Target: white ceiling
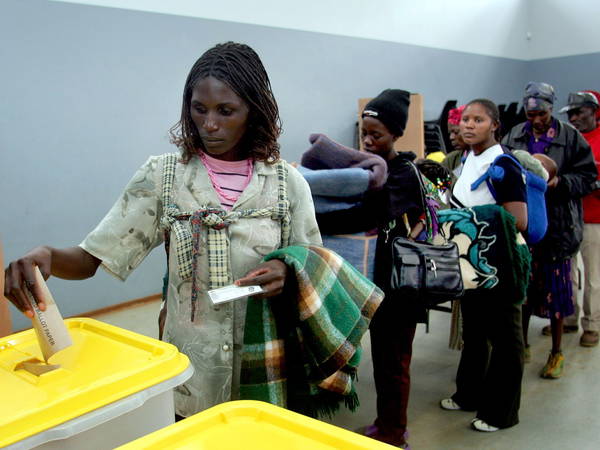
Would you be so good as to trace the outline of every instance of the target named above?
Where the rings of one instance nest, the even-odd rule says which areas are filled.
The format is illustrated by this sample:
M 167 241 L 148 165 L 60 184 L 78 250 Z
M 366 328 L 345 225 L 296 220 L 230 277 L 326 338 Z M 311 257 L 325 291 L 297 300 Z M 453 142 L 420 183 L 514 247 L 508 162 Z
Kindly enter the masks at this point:
M 597 20 L 600 16 L 600 1 L 594 0 L 341 0 L 304 0 L 300 2 L 280 0 L 225 0 L 221 2 L 197 0 L 50 0 L 178 15 L 348 36 L 381 40 L 523 60 L 531 60 L 600 52 L 600 28 Z

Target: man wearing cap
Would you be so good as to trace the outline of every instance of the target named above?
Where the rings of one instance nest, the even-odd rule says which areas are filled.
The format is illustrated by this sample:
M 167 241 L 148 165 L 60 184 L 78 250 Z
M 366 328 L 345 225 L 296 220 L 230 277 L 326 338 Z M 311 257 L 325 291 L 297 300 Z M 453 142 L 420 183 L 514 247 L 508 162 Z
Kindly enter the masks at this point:
M 552 114 L 555 97 L 553 86 L 542 82 L 529 82 L 523 100 L 527 121 L 512 128 L 501 142 L 511 150 L 520 149 L 527 150 L 532 154 L 545 154 L 557 163 L 558 174 L 549 180 L 546 195 L 546 203 L 548 218 L 548 229 L 543 240 L 532 247 L 532 279 L 529 286 L 527 304 L 523 306 L 524 329 L 524 339 L 526 346 L 526 360 L 528 355 L 527 329 L 531 313 L 551 319 L 552 349 L 547 362 L 540 374 L 543 378 L 559 378 L 563 374 L 564 358 L 561 349 L 564 318 L 574 313 L 573 290 L 571 279 L 571 259 L 578 251 L 583 235 L 583 223 L 581 198 L 590 193 L 597 176 L 597 171 L 589 145 L 580 133 L 569 124 L 554 118 Z
M 600 106 L 600 92 L 593 90 L 586 90 L 583 92 L 587 92 L 590 93 L 595 96 L 598 101 L 598 102 Z M 595 115 L 597 123 L 600 125 L 600 108 L 598 108 Z
M 583 333 L 580 339 L 580 345 L 587 347 L 597 346 L 599 341 L 600 317 L 600 181 L 596 180 L 594 191 L 583 198 L 583 216 L 584 220 L 583 239 L 580 250 L 584 264 L 584 274 L 583 315 L 581 321 Z M 580 132 L 591 146 L 597 168 L 600 172 L 600 128 L 596 119 L 599 109 L 599 103 L 596 96 L 589 92 L 582 91 L 569 94 L 568 105 L 561 109 L 560 113 L 567 113 L 569 122 Z M 565 319 L 565 327 L 572 327 L 577 328 L 577 321 L 579 314 L 579 306 L 575 301 L 575 313 Z

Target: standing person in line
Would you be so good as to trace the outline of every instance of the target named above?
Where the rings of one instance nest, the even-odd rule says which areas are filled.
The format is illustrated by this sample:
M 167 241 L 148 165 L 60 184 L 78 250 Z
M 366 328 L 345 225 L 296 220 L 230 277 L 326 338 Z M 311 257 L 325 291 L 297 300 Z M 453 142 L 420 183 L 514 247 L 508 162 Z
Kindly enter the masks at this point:
M 476 411 L 476 417 L 470 422 L 473 429 L 484 432 L 492 432 L 518 424 L 523 368 L 523 340 L 521 324 L 521 307 L 518 299 L 513 298 L 514 293 L 504 292 L 500 287 L 484 291 L 478 290 L 466 290 L 460 301 L 463 323 L 463 347 L 456 378 L 457 392 L 451 397 L 440 400 L 441 409 Z M 525 186 L 520 170 L 516 164 L 507 158 L 498 161 L 498 165 L 503 168 L 505 174 L 502 181 L 494 182 L 495 200 L 486 183 L 481 183 L 477 189 L 471 190 L 472 183 L 485 173 L 495 159 L 504 152 L 498 142 L 500 135 L 499 111 L 494 103 L 486 99 L 477 99 L 468 103 L 462 114 L 460 125 L 461 136 L 470 148 L 461 173 L 453 188 L 451 201 L 452 207 L 469 207 L 493 204 L 498 204 L 515 217 L 517 229 L 522 232 L 527 229 L 527 210 Z
M 193 377 L 175 390 L 176 415 L 187 417 L 219 403 L 238 399 L 246 299 L 213 306 L 207 294 L 215 278 L 240 285 L 260 285 L 264 290 L 261 297 L 271 297 L 283 292 L 288 267 L 280 259 L 261 263 L 264 256 L 281 246 L 284 232 L 289 233 L 288 244 L 321 244 L 309 187 L 302 176 L 279 157 L 280 124 L 277 104 L 273 96 L 268 76 L 258 55 L 246 45 L 229 42 L 209 49 L 195 62 L 185 82 L 181 119 L 172 130 L 173 142 L 181 153 L 150 157 L 131 179 L 124 192 L 101 222 L 79 246 L 63 249 L 40 246 L 10 264 L 6 272 L 5 295 L 24 313 L 32 315 L 23 290 L 26 284 L 38 293 L 33 280 L 33 265 L 37 265 L 46 278 L 51 275 L 66 279 L 85 279 L 93 276 L 99 265 L 123 281 L 151 251 L 168 237 L 168 277 L 163 340 L 172 343 L 188 356 L 195 369 Z M 282 198 L 281 187 L 286 187 L 287 198 Z
M 412 354 L 412 346 L 417 323 L 426 321 L 426 311 L 417 301 L 392 293 L 389 286 L 391 263 L 389 245 L 395 236 L 423 239 L 424 228 L 423 223 L 425 213 L 418 171 L 411 161 L 416 156 L 411 152 L 396 152 L 393 147 L 395 141 L 403 135 L 407 120 L 410 95 L 407 91 L 396 89 L 387 89 L 369 102 L 362 112 L 361 138 L 366 151 L 380 156 L 387 162 L 388 178 L 383 190 L 374 194 L 364 203 L 365 208 L 361 213 L 364 230 L 378 229 L 374 268 L 374 282 L 385 292 L 385 297 L 370 324 L 371 347 L 377 400 L 377 417 L 373 424 L 366 427 L 363 433 L 374 439 L 407 449 L 407 412 L 410 389 L 410 366 Z
M 454 149 L 447 154 L 441 164 L 449 170 L 454 181 L 459 177 L 462 164 L 469 150 L 469 146 L 464 141 L 460 133 L 460 122 L 462 113 L 466 105 L 462 105 L 450 110 L 448 116 L 448 128 L 450 140 Z
M 597 180 L 591 193 L 583 198 L 583 217 L 584 221 L 583 238 L 580 251 L 584 262 L 584 275 L 583 314 L 581 318 L 583 333 L 580 339 L 580 345 L 586 347 L 593 347 L 598 346 L 600 326 L 600 181 Z M 599 103 L 596 97 L 588 92 L 581 91 L 569 94 L 567 106 L 561 109 L 561 113 L 566 112 L 570 123 L 581 133 L 591 147 L 597 169 L 600 171 L 600 127 L 597 122 L 596 114 L 599 109 Z M 579 305 L 575 302 L 575 313 L 564 320 L 564 328 L 578 328 Z
M 540 374 L 544 378 L 559 378 L 563 375 L 564 357 L 561 348 L 564 318 L 574 313 L 571 268 L 571 259 L 578 251 L 583 235 L 583 224 L 581 198 L 591 192 L 592 185 L 596 179 L 597 173 L 589 145 L 577 130 L 567 123 L 554 119 L 552 113 L 555 98 L 553 86 L 542 82 L 530 82 L 525 89 L 524 106 L 528 120 L 512 128 L 501 142 L 511 149 L 528 150 L 531 155 L 543 154 L 555 161 L 558 169 L 557 176 L 549 179 L 546 200 L 548 227 L 545 237 L 532 247 L 532 278 L 528 290 L 527 301 L 523 308 L 523 329 L 526 348 L 526 359 L 529 357 L 527 334 L 531 313 L 551 319 L 552 347 L 549 357 Z
M 595 97 L 599 104 L 600 104 L 600 92 L 593 90 L 585 90 L 584 92 L 590 93 Z M 600 108 L 599 108 L 596 110 L 595 117 L 598 124 L 599 126 L 600 124 Z

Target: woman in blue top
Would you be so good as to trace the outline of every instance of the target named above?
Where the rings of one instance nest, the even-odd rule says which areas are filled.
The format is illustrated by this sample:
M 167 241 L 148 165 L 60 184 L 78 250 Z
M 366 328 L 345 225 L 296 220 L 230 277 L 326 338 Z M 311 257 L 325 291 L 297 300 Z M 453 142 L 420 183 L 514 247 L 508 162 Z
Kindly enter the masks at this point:
M 463 338 L 464 344 L 456 379 L 457 389 L 453 397 L 441 400 L 442 409 L 476 411 L 476 418 L 470 423 L 474 429 L 480 431 L 494 431 L 517 424 L 523 368 L 523 338 L 521 324 L 521 306 L 507 297 L 507 293 L 496 288 L 486 291 L 485 298 L 478 290 L 467 290 L 461 301 L 461 310 L 463 317 Z M 492 204 L 499 204 L 515 217 L 517 230 L 524 231 L 527 227 L 527 211 L 525 185 L 519 168 L 507 157 L 499 161 L 505 172 L 503 180 L 494 184 L 496 200 L 485 183 L 480 184 L 477 189 L 471 190 L 472 183 L 484 173 L 495 159 L 504 152 L 498 143 L 500 126 L 498 109 L 494 103 L 485 99 L 476 99 L 467 104 L 460 121 L 461 135 L 470 148 L 459 177 L 454 186 L 451 201 L 454 207 L 470 207 Z

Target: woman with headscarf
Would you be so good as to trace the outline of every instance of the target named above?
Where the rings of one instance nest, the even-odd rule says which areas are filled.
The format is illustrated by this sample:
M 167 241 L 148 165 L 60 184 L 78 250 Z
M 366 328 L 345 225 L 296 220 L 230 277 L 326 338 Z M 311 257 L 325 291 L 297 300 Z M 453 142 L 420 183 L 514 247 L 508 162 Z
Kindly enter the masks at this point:
M 463 105 L 450 110 L 448 116 L 448 128 L 450 141 L 453 147 L 453 150 L 447 154 L 441 164 L 450 172 L 455 181 L 460 175 L 460 170 L 463 161 L 466 157 L 469 147 L 464 141 L 460 133 L 460 128 L 459 126 L 462 113 L 466 106 L 467 105 Z

